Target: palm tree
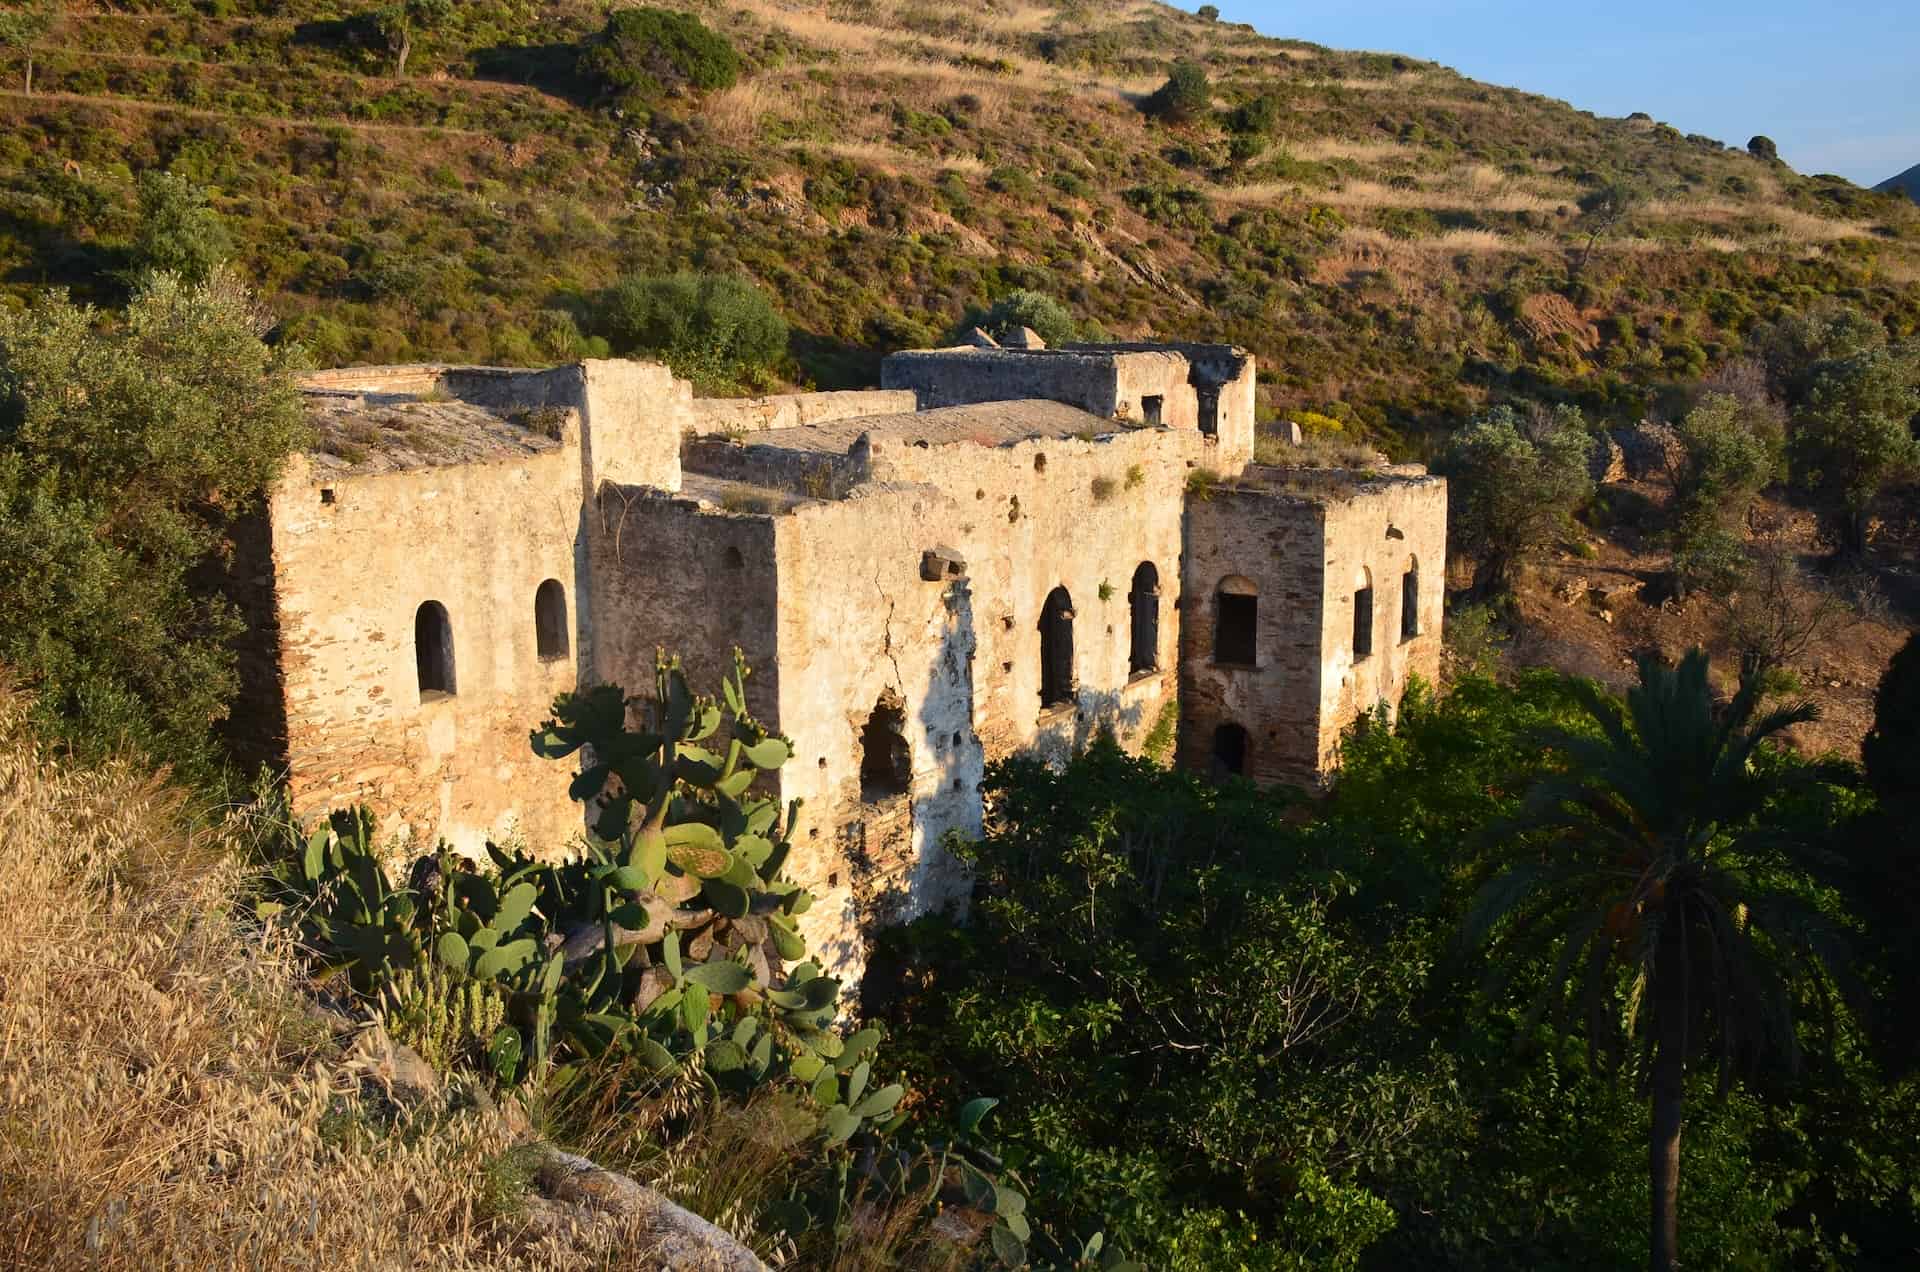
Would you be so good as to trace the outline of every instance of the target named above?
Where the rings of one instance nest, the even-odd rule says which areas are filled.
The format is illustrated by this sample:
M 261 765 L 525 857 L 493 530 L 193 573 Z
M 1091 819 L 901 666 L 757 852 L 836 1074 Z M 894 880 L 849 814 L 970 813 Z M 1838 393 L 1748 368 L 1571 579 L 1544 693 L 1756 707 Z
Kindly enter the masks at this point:
M 1799 1058 L 1788 984 L 1803 979 L 1823 992 L 1822 970 L 1838 953 L 1816 908 L 1801 893 L 1821 862 L 1810 837 L 1795 834 L 1773 810 L 1790 786 L 1813 786 L 1828 775 L 1824 768 L 1801 765 L 1788 779 L 1758 773 L 1751 761 L 1763 741 L 1816 713 L 1810 703 L 1760 714 L 1758 687 L 1745 686 L 1723 712 L 1714 710 L 1706 655 L 1695 648 L 1673 669 L 1648 656 L 1639 663 L 1640 682 L 1622 702 L 1586 681 L 1575 692 L 1598 733 L 1557 730 L 1543 740 L 1567 765 L 1534 785 L 1504 832 L 1525 853 L 1482 889 L 1467 923 L 1468 937 L 1501 946 L 1507 973 L 1545 974 L 1535 1012 L 1584 1002 L 1589 1037 L 1599 1050 L 1639 1035 L 1639 1068 L 1652 1105 L 1650 1267 L 1660 1272 L 1676 1266 L 1679 1168 L 1685 1073 L 1690 1057 L 1715 1057 L 1723 1089 L 1736 1069 Z

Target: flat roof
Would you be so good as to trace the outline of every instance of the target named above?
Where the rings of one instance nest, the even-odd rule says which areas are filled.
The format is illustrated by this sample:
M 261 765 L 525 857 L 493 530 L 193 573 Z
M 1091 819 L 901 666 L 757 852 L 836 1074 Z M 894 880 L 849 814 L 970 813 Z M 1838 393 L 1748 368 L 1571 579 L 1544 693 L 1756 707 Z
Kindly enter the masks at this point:
M 943 445 L 969 443 L 985 447 L 998 447 L 1038 438 L 1091 436 L 1128 431 L 1131 426 L 1053 401 L 1033 399 L 994 402 L 936 408 L 917 412 L 866 416 L 754 433 L 739 440 L 745 446 L 818 454 L 847 454 L 863 434 L 908 445 Z
M 560 432 L 573 413 L 567 408 L 496 410 L 461 401 L 404 394 L 309 388 L 302 391 L 307 419 L 314 435 L 308 451 L 319 474 L 370 473 L 447 466 L 544 454 L 561 449 Z

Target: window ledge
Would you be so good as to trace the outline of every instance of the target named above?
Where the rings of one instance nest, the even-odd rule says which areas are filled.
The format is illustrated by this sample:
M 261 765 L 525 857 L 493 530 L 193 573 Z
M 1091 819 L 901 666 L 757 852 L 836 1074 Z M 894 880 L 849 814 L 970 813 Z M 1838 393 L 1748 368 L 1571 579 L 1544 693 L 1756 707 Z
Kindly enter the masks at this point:
M 1217 658 L 1212 660 L 1212 665 L 1217 669 L 1225 671 L 1256 671 L 1261 669 L 1261 665 L 1256 662 L 1235 662 L 1223 660 Z
M 1127 683 L 1131 684 L 1157 677 L 1162 674 L 1162 669 L 1157 666 L 1138 670 L 1130 671 Z
M 456 697 L 456 692 L 450 691 L 431 690 L 433 691 L 422 691 L 420 695 L 420 701 L 423 706 L 431 704 L 449 701 Z

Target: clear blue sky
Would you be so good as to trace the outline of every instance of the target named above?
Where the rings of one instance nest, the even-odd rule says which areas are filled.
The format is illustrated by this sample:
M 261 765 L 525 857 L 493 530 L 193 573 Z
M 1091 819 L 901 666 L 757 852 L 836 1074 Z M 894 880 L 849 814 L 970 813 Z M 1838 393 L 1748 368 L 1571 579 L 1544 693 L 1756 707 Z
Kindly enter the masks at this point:
M 1680 129 L 1741 146 L 1756 132 L 1774 138 L 1785 161 L 1802 172 L 1833 172 L 1870 186 L 1920 163 L 1920 0 L 1886 3 L 1845 0 L 1798 4 L 1769 0 L 1668 0 L 1664 3 L 1621 0 L 1596 5 L 1489 0 L 1437 3 L 1412 0 L 1216 0 L 1224 19 L 1250 23 L 1265 34 L 1302 39 L 1337 48 L 1395 52 L 1437 61 L 1476 79 L 1565 100 L 1579 108 L 1614 117 L 1641 110 Z M 1176 0 L 1191 11 L 1198 0 Z

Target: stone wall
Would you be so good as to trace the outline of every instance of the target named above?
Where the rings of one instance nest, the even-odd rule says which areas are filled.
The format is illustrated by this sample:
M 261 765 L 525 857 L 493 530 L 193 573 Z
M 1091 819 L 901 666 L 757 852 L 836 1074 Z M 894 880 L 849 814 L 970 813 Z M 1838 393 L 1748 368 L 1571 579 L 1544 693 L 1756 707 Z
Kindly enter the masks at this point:
M 1181 490 L 1198 443 L 1166 431 L 1132 431 L 1093 441 L 1049 437 L 991 449 L 966 444 L 894 447 L 875 437 L 874 481 L 840 502 L 808 503 L 778 520 L 781 684 L 779 721 L 799 749 L 782 794 L 806 800 L 793 869 L 822 898 L 808 918 L 808 938 L 840 967 L 854 970 L 864 958 L 863 930 L 877 922 L 899 921 L 961 894 L 963 882 L 938 845 L 948 831 L 977 834 L 981 810 L 978 784 L 986 762 L 1030 747 L 1054 755 L 1086 742 L 1104 725 L 1137 746 L 1171 697 L 1177 649 Z M 911 771 L 910 791 L 903 800 L 863 798 L 860 733 L 883 699 L 902 709 Z M 1074 700 L 1048 709 L 1041 706 L 1040 617 L 1050 591 L 1063 585 L 1073 597 Z M 1141 561 L 1153 562 L 1160 580 L 1157 668 L 1131 675 L 1128 588 Z M 921 566 L 928 549 L 964 562 L 964 573 L 928 580 Z
M 1410 676 L 1417 673 L 1430 684 L 1437 683 L 1441 664 L 1445 583 L 1446 483 L 1440 478 L 1424 477 L 1367 483 L 1353 497 L 1328 503 L 1323 602 L 1320 767 L 1324 773 L 1336 765 L 1341 734 L 1356 719 L 1382 701 L 1397 707 Z M 1373 589 L 1373 653 L 1361 659 L 1354 656 L 1355 593 L 1367 581 Z M 1402 578 L 1417 565 L 1417 635 L 1402 639 Z
M 1437 680 L 1441 652 L 1446 511 L 1444 481 L 1420 475 L 1357 483 L 1349 475 L 1255 469 L 1244 487 L 1220 489 L 1187 507 L 1186 606 L 1182 627 L 1180 758 L 1183 764 L 1205 773 L 1215 768 L 1217 729 L 1235 724 L 1247 731 L 1246 774 L 1258 780 L 1319 788 L 1331 775 L 1344 729 L 1380 702 L 1397 705 L 1411 673 Z M 1247 580 L 1258 600 L 1254 663 L 1248 665 L 1217 658 L 1223 580 Z M 1364 579 L 1372 582 L 1372 652 L 1363 658 L 1354 654 L 1356 592 Z M 1401 639 L 1402 576 L 1418 563 L 1417 634 Z
M 776 597 L 775 517 L 730 513 L 652 488 L 606 484 L 599 489 L 590 525 L 591 569 L 599 630 L 592 670 L 594 680 L 621 684 L 631 694 L 646 696 L 652 692 L 656 649 L 680 656 L 694 691 L 716 695 L 738 645 L 754 673 L 747 683 L 749 709 L 771 726 L 778 726 L 778 686 L 781 676 L 775 617 Z
M 287 716 L 287 754 L 294 811 L 304 817 L 364 801 L 377 808 L 385 830 L 428 845 L 443 837 L 465 852 L 477 852 L 486 839 L 520 831 L 535 845 L 563 844 L 580 825 L 562 766 L 534 757 L 526 739 L 557 693 L 575 687 L 585 634 L 578 602 L 584 590 L 576 556 L 580 501 L 578 456 L 570 446 L 529 458 L 317 480 L 309 460 L 296 456 L 271 494 L 272 561 L 279 616 L 279 663 Z M 422 695 L 415 656 L 415 612 L 428 600 L 445 606 L 453 638 L 454 693 Z M 550 578 L 565 588 L 569 620 L 568 656 L 544 660 L 536 650 L 535 591 Z
M 1318 780 L 1326 510 L 1317 500 L 1252 489 L 1216 489 L 1209 498 L 1191 500 L 1186 507 L 1186 562 L 1181 629 L 1179 758 L 1182 765 L 1204 774 L 1212 770 L 1216 729 L 1237 724 L 1248 733 L 1245 775 L 1257 780 L 1311 786 Z M 1231 578 L 1250 579 L 1257 604 L 1253 663 L 1216 659 L 1222 582 Z
M 694 433 L 737 435 L 870 416 L 909 413 L 916 409 L 916 398 L 912 390 L 861 390 L 780 395 L 741 399 L 692 399 L 687 425 Z

